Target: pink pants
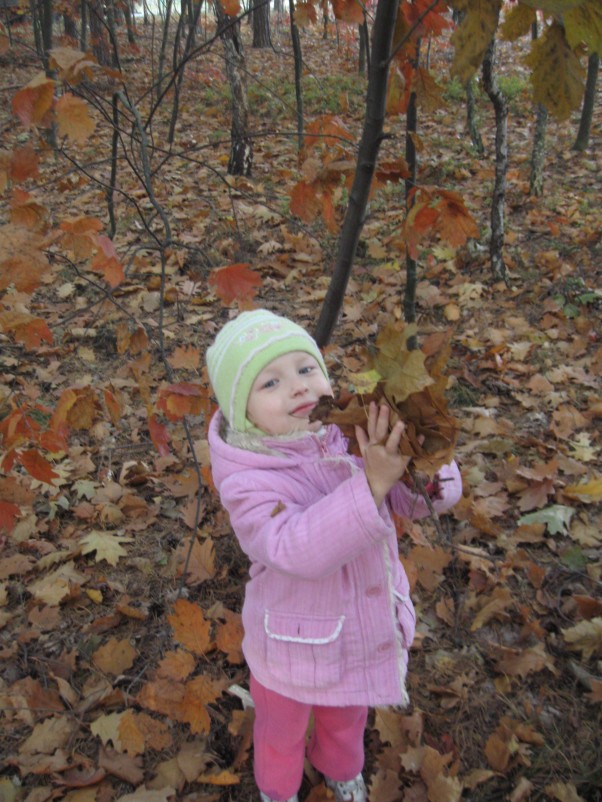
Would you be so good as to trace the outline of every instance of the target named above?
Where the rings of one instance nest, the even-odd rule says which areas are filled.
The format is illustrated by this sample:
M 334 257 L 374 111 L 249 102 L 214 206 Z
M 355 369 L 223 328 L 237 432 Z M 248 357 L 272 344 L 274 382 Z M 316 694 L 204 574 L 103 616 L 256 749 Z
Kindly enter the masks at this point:
M 315 706 L 294 701 L 266 688 L 251 677 L 250 690 L 255 706 L 254 741 L 254 773 L 258 789 L 274 800 L 287 800 L 298 792 L 302 780 L 305 751 L 305 738 L 311 711 L 314 716 L 314 727 L 308 747 L 308 756 L 313 766 L 327 777 L 337 781 L 346 781 L 354 778 L 362 770 L 364 762 L 364 750 L 363 739 L 368 711 L 368 707 L 360 706 L 333 707 L 327 706 Z

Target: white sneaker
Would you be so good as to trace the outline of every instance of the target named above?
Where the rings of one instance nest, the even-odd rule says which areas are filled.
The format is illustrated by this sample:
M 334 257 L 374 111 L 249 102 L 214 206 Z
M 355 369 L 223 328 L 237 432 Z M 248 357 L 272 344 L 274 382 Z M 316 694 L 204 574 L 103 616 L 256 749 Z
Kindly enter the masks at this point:
M 262 792 L 260 792 L 260 796 L 261 802 L 276 802 Z M 298 795 L 296 794 L 288 800 L 285 801 L 287 802 L 298 802 Z
M 324 776 L 324 780 L 327 787 L 334 792 L 335 802 L 367 802 L 367 791 L 361 772 L 353 779 L 349 781 L 334 781 Z

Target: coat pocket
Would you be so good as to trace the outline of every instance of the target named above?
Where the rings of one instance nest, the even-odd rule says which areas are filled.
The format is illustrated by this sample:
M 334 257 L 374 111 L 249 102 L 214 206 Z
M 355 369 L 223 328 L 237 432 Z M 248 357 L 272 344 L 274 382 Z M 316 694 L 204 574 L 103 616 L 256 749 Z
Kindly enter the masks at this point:
M 410 597 L 403 594 L 397 591 L 393 591 L 396 601 L 396 611 L 397 619 L 401 628 L 405 649 L 409 650 L 414 639 L 416 624 L 416 617 L 414 607 Z
M 325 688 L 333 685 L 339 681 L 342 673 L 342 632 L 345 616 L 312 616 L 266 611 L 264 618 L 264 627 L 267 638 L 267 659 L 268 667 L 274 678 L 298 687 Z

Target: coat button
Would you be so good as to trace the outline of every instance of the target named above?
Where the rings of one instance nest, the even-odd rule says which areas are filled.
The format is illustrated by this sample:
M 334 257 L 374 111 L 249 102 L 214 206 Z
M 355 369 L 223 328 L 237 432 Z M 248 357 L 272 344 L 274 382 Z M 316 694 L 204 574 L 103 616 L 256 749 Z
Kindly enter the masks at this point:
M 376 597 L 381 595 L 382 591 L 382 590 L 381 586 L 369 586 L 366 591 L 366 595 L 369 597 Z
M 390 650 L 391 649 L 393 644 L 392 641 L 387 641 L 382 643 L 377 647 L 377 651 L 380 653 L 384 653 Z

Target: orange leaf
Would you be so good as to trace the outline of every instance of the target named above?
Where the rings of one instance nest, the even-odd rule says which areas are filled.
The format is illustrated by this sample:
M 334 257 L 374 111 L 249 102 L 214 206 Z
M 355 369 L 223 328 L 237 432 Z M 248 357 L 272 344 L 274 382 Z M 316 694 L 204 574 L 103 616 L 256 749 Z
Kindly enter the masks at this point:
M 317 23 L 317 13 L 314 5 L 310 2 L 300 2 L 295 6 L 294 15 L 295 21 L 298 27 L 305 27 L 311 23 Z
M 51 108 L 54 98 L 55 82 L 46 78 L 45 74 L 41 72 L 22 89 L 17 92 L 13 98 L 12 105 L 13 112 L 25 126 L 45 124 L 45 116 Z
M 37 154 L 31 145 L 27 145 L 21 148 L 16 148 L 13 152 L 10 165 L 10 176 L 13 181 L 17 182 L 21 182 L 38 175 L 38 158 Z
M 199 656 L 203 655 L 213 647 L 210 637 L 210 623 L 206 620 L 200 607 L 184 599 L 179 599 L 174 605 L 174 612 L 168 616 L 168 620 L 174 632 L 174 638 L 193 653 Z
M 215 287 L 216 295 L 226 304 L 230 304 L 235 301 L 251 301 L 262 283 L 261 278 L 255 271 L 249 269 L 249 264 L 234 264 L 213 270 L 209 278 L 209 284 Z
M 364 23 L 364 11 L 363 4 L 355 0 L 332 0 L 333 11 L 335 18 L 343 22 L 352 23 L 360 25 Z
M 91 54 L 76 50 L 72 48 L 62 47 L 64 48 L 55 48 L 49 51 L 50 63 L 51 69 L 57 69 L 61 80 L 72 85 L 76 84 L 85 77 L 91 78 L 93 74 L 93 69 L 98 67 L 97 62 Z
M 123 405 L 112 390 L 106 387 L 103 392 L 105 404 L 109 412 L 109 415 L 113 424 L 117 425 L 120 421 L 123 413 Z
M 101 273 L 109 285 L 113 288 L 117 286 L 124 280 L 125 276 L 122 265 L 118 258 L 114 245 L 110 238 L 104 235 L 97 235 L 96 242 L 100 249 L 97 253 L 92 262 L 91 267 L 94 271 Z
M 20 453 L 18 456 L 19 461 L 31 476 L 37 480 L 47 484 L 51 484 L 53 479 L 57 479 L 59 474 L 55 473 L 51 465 L 42 455 L 37 449 L 30 449 Z
M 441 238 L 454 247 L 459 247 L 465 244 L 468 238 L 479 237 L 479 229 L 473 217 L 466 207 L 462 198 L 458 193 L 439 189 L 440 200 L 436 207 L 439 213 L 438 230 Z
M 20 512 L 20 508 L 16 505 L 10 502 L 0 500 L 0 531 L 4 531 L 10 533 L 13 529 Z
M 241 648 L 243 635 L 244 634 L 240 614 L 225 609 L 225 622 L 218 627 L 216 634 L 216 642 L 217 648 L 226 653 L 229 663 L 235 665 L 243 664 L 244 659 Z
M 40 346 L 43 341 L 50 343 L 53 341 L 52 334 L 46 322 L 40 318 L 36 318 L 26 313 L 12 312 L 0 313 L 0 330 L 11 333 L 17 342 L 21 342 L 30 350 Z
M 188 346 L 177 346 L 173 353 L 168 359 L 169 364 L 175 369 L 187 369 L 194 370 L 198 368 L 200 363 L 200 349 L 190 345 Z
M 178 421 L 186 415 L 198 415 L 201 411 L 203 399 L 202 387 L 187 382 L 183 382 L 178 384 L 170 385 L 160 391 L 157 404 L 157 408 L 164 412 L 167 418 L 172 421 Z
M 167 456 L 170 452 L 169 445 L 169 432 L 167 426 L 160 423 L 155 415 L 150 415 L 148 421 L 148 425 L 150 437 L 158 452 L 162 456 Z
M 0 226 L 0 290 L 6 290 L 12 283 L 17 291 L 31 293 L 40 285 L 43 275 L 49 271 L 49 265 L 43 250 L 45 243 L 41 236 L 25 228 L 12 225 Z
M 66 136 L 73 144 L 84 144 L 93 132 L 96 124 L 90 115 L 90 110 L 88 105 L 84 100 L 69 93 L 65 93 L 56 103 L 55 112 L 60 136 Z
M 224 11 L 228 16 L 234 17 L 238 15 L 241 10 L 241 6 L 239 0 L 222 0 L 222 3 Z
M 194 670 L 196 664 L 196 660 L 190 652 L 179 649 L 176 651 L 171 651 L 166 654 L 160 662 L 157 671 L 157 676 L 176 681 L 181 681 L 187 678 Z
M 62 239 L 63 245 L 72 252 L 75 259 L 85 259 L 89 257 L 94 253 L 96 246 L 96 234 L 103 229 L 102 222 L 96 218 L 90 217 L 81 217 L 70 220 L 65 220 L 60 224 L 60 228 L 64 233 Z

